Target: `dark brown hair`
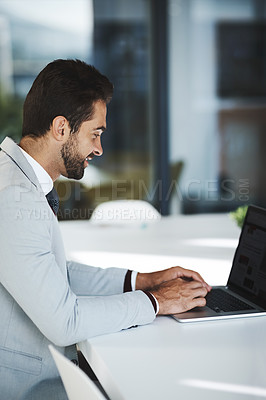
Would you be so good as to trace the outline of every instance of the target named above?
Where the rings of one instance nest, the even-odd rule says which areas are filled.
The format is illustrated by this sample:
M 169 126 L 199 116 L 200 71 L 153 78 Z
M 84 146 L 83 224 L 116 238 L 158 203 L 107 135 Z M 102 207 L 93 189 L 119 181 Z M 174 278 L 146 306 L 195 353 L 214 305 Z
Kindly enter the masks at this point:
M 53 120 L 57 116 L 64 116 L 68 121 L 72 132 L 76 132 L 84 121 L 89 120 L 93 115 L 95 101 L 102 101 L 108 104 L 112 97 L 113 91 L 113 86 L 106 76 L 102 75 L 96 68 L 79 60 L 63 60 L 59 59 L 48 64 L 39 74 L 36 78 L 24 102 L 22 136 L 28 135 L 38 137 L 43 136 L 49 130 Z

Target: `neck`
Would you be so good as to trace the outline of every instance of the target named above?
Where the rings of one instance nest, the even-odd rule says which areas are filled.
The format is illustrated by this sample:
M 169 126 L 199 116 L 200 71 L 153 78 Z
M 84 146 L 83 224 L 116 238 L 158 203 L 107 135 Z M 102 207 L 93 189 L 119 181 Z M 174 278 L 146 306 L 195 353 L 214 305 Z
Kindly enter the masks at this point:
M 60 172 L 58 172 L 58 168 L 57 164 L 58 156 L 56 147 L 50 145 L 49 138 L 45 135 L 39 138 L 35 138 L 28 136 L 23 137 L 18 145 L 25 151 L 41 165 L 46 171 L 54 181 L 60 176 Z

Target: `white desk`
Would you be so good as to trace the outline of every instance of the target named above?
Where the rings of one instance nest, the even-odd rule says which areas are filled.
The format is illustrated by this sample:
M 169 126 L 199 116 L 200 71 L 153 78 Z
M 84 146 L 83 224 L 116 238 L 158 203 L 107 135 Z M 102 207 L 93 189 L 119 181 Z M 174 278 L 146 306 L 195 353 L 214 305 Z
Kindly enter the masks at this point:
M 248 319 L 202 323 L 186 325 L 178 323 L 170 317 L 157 317 L 153 324 L 139 327 L 113 334 L 95 338 L 80 344 L 81 350 L 94 370 L 104 388 L 112 400 L 124 399 L 129 400 L 170 400 L 174 399 L 187 400 L 236 400 L 257 399 L 266 398 L 266 348 L 265 344 L 266 330 L 266 319 L 262 317 Z
M 212 215 L 181 216 L 164 217 L 161 221 L 145 226 L 133 225 L 128 227 L 120 226 L 94 226 L 88 221 L 78 221 L 60 222 L 66 253 L 69 259 L 104 268 L 109 267 L 117 267 L 132 268 L 141 272 L 148 272 L 165 268 L 176 265 L 194 269 L 201 273 L 211 285 L 225 284 L 230 270 L 234 251 L 237 245 L 240 231 L 227 214 Z
M 170 317 L 158 317 L 153 324 L 95 338 L 80 344 L 81 349 L 108 394 L 112 400 L 170 399 L 257 399 L 266 397 L 266 318 L 260 318 L 202 323 L 186 325 L 178 323 Z M 174 265 L 180 265 L 198 270 L 210 284 L 222 284 L 226 282 L 240 231 L 226 215 L 199 215 L 189 216 L 167 217 L 158 223 L 145 228 L 135 227 L 93 227 L 88 221 L 78 222 L 61 222 L 61 226 L 68 256 L 82 262 L 104 267 L 113 266 L 134 268 L 141 271 L 155 270 Z

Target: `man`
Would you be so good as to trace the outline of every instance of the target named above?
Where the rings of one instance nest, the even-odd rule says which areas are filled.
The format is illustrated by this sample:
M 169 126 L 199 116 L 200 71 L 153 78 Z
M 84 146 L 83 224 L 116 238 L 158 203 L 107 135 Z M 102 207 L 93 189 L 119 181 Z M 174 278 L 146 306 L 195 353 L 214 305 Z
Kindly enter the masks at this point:
M 56 60 L 46 66 L 36 79 L 25 100 L 23 119 L 22 138 L 18 146 L 8 137 L 2 142 L 0 156 L 0 298 L 0 391 L 2 399 L 66 399 L 66 395 L 55 366 L 48 350 L 48 344 L 52 342 L 63 353 L 73 361 L 77 360 L 76 343 L 93 336 L 119 331 L 137 325 L 151 323 L 157 315 L 181 312 L 205 304 L 205 296 L 210 289 L 198 273 L 177 267 L 163 271 L 147 274 L 112 268 L 104 270 L 66 261 L 58 224 L 55 214 L 58 203 L 52 184 L 61 175 L 70 178 L 81 179 L 92 156 L 102 156 L 101 136 L 106 127 L 106 107 L 112 96 L 113 88 L 108 79 L 91 66 L 77 60 Z

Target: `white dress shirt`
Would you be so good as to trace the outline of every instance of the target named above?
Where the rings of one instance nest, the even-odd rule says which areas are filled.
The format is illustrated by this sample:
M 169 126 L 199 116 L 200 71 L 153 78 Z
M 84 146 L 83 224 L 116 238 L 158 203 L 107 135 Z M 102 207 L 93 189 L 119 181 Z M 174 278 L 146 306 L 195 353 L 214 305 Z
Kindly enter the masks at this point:
M 25 151 L 20 147 L 19 148 L 22 152 L 33 169 L 36 176 L 45 195 L 47 195 L 53 188 L 53 182 L 51 177 L 50 176 L 42 166 L 32 157 Z

